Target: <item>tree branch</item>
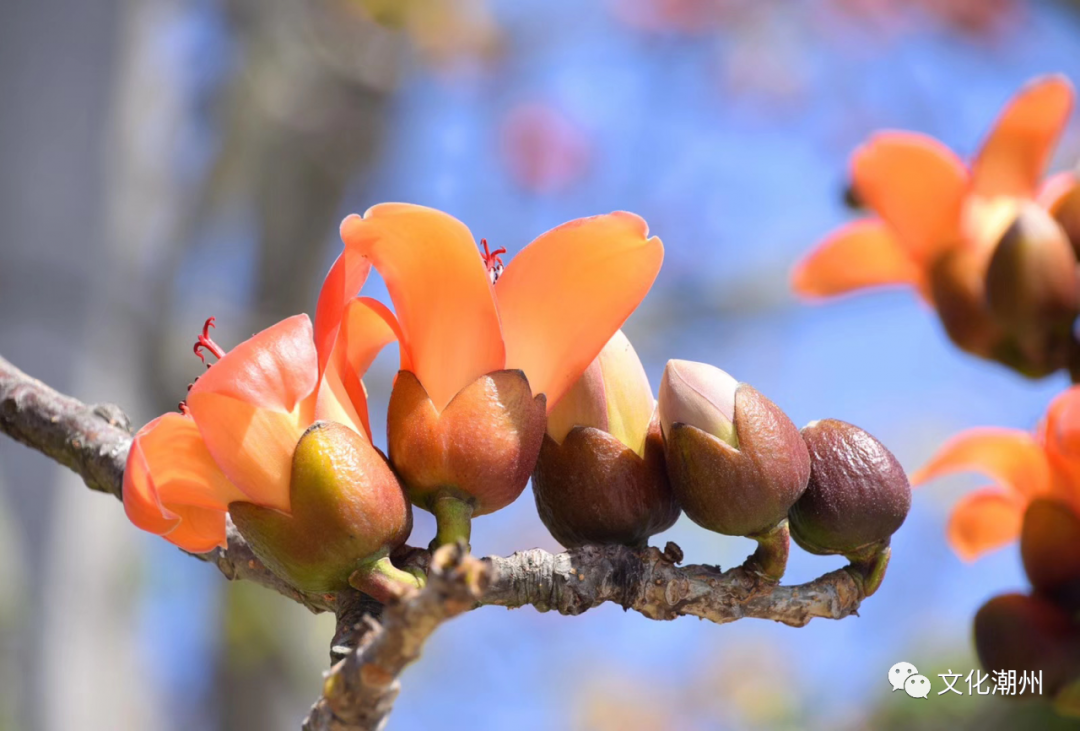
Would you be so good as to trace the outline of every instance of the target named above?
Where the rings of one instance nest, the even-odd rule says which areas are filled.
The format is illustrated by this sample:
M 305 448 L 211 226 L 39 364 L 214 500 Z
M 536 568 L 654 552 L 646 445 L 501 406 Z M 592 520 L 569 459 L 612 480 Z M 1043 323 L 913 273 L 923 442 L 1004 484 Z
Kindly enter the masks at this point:
M 576 615 L 608 601 L 656 620 L 670 620 L 680 616 L 694 616 L 720 624 L 750 617 L 773 620 L 792 626 L 804 626 L 814 617 L 840 619 L 855 613 L 864 595 L 856 577 L 841 568 L 804 585 L 779 586 L 740 566 L 721 573 L 719 567 L 704 565 L 677 566 L 683 551 L 670 541 L 663 552 L 653 547 L 637 550 L 622 546 L 586 546 L 555 555 L 539 549 L 516 553 L 508 558 L 490 557 L 493 579 L 482 599 L 483 604 L 517 607 L 531 605 L 542 611 L 553 610 L 565 615 Z
M 799 586 L 778 586 L 739 566 L 722 573 L 718 567 L 695 565 L 679 567 L 683 552 L 670 542 L 663 552 L 655 548 L 637 550 L 619 546 L 587 546 L 558 554 L 536 549 L 480 560 L 448 548 L 433 557 L 428 586 L 384 607 L 382 625 L 374 618 L 382 607 L 369 598 L 352 591 L 322 595 L 300 592 L 269 572 L 230 522 L 227 529 L 228 547 L 195 557 L 214 564 L 226 578 L 252 580 L 316 611 L 335 611 L 339 621 L 330 656 L 337 661 L 327 676 L 323 697 L 313 708 L 304 728 L 314 731 L 367 731 L 384 723 L 399 689 L 397 678 L 403 668 L 418 657 L 424 640 L 445 620 L 481 605 L 528 606 L 573 616 L 609 601 L 653 619 L 666 620 L 689 615 L 721 624 L 752 616 L 801 627 L 815 617 L 838 619 L 855 614 L 865 594 L 857 573 L 841 569 Z M 77 472 L 91 489 L 122 497 L 123 472 L 131 440 L 127 417 L 116 406 L 90 406 L 53 390 L 0 358 L 0 431 Z M 410 548 L 402 554 L 405 562 L 423 566 L 429 558 L 426 552 Z
M 322 696 L 314 706 L 303 726 L 304 731 L 374 731 L 383 727 L 400 689 L 399 676 L 405 667 L 419 658 L 424 643 L 437 627 L 447 620 L 474 608 L 484 594 L 491 577 L 491 564 L 468 555 L 460 545 L 448 545 L 439 549 L 432 558 L 427 586 L 385 606 L 381 624 L 369 616 L 362 618 L 364 633 L 362 643 L 326 673 Z

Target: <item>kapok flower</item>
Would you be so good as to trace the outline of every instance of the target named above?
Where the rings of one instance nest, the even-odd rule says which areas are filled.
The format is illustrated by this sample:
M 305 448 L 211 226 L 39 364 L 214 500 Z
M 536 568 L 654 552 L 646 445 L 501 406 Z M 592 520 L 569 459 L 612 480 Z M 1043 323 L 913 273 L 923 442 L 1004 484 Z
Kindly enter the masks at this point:
M 404 204 L 384 204 L 345 219 L 340 230 L 346 249 L 326 279 L 316 319 L 316 340 L 332 339 L 340 306 L 357 290 L 369 262 L 382 274 L 397 316 L 384 309 L 378 311 L 400 340 L 401 368 L 391 395 L 388 422 L 388 454 L 413 503 L 437 515 L 437 543 L 468 539 L 471 517 L 496 511 L 519 497 L 535 465 L 545 427 L 546 405 L 554 404 L 577 379 L 648 292 L 661 266 L 663 247 L 638 216 L 622 212 L 576 220 L 553 229 L 529 244 L 503 269 L 498 250 L 481 255 L 468 228 L 454 217 L 430 208 Z
M 619 330 L 548 415 L 547 429 L 533 476 L 533 491 L 541 520 L 555 538 L 567 548 L 587 544 L 619 544 L 642 547 L 651 536 L 673 526 L 680 512 L 665 471 L 663 440 L 652 391 L 643 366 L 628 338 Z
M 905 286 L 914 288 L 936 309 L 950 337 L 964 350 L 1000 361 L 1035 376 L 1063 366 L 1061 348 L 1050 354 L 1040 352 L 1055 345 L 1058 323 L 1026 323 L 1022 329 L 986 301 L 986 273 L 998 244 L 1027 202 L 1035 201 L 1063 219 L 1057 210 L 1076 184 L 1071 175 L 1057 176 L 1041 183 L 1049 160 L 1071 112 L 1074 99 L 1073 87 L 1064 76 L 1053 75 L 1035 79 L 1023 87 L 1005 108 L 969 167 L 938 140 L 914 132 L 892 131 L 877 133 L 854 153 L 851 166 L 855 196 L 876 215 L 849 223 L 830 235 L 797 265 L 793 273 L 794 291 L 808 298 L 826 298 L 872 287 Z M 1063 231 L 1051 221 L 1046 225 L 1027 226 L 1027 231 L 1059 231 L 1034 243 L 1057 250 L 1053 256 L 1067 258 L 1075 269 L 1076 258 Z M 1075 293 L 1067 304 L 1075 317 Z
M 392 471 L 370 442 L 365 401 L 348 397 L 363 390 L 353 364 L 365 365 L 393 335 L 380 317 L 368 323 L 373 311 L 360 301 L 345 310 L 335 337 L 326 340 L 327 361 L 321 370 L 310 321 L 305 314 L 289 318 L 253 336 L 227 353 L 208 337 L 209 320 L 197 345 L 220 358 L 191 387 L 181 413 L 164 414 L 143 427 L 134 438 L 125 471 L 123 497 L 127 515 L 136 526 L 161 536 L 188 551 L 198 554 L 226 544 L 226 513 L 231 511 L 238 528 L 267 566 L 301 590 L 330 591 L 344 587 L 356 570 L 358 588 L 371 589 L 364 576 L 406 578 L 388 562 L 389 551 L 406 541 L 411 525 L 409 506 Z
M 912 476 L 912 485 L 918 485 L 949 473 L 972 471 L 983 473 L 994 479 L 994 486 L 976 490 L 964 496 L 953 510 L 947 529 L 950 545 L 963 560 L 973 560 L 984 553 L 1017 540 L 1020 536 L 1026 510 L 1031 502 L 1041 498 L 1055 499 L 1071 507 L 1074 512 L 1080 513 L 1080 386 L 1075 386 L 1053 399 L 1035 435 L 1017 429 L 995 428 L 977 428 L 961 433 L 946 443 L 929 462 Z

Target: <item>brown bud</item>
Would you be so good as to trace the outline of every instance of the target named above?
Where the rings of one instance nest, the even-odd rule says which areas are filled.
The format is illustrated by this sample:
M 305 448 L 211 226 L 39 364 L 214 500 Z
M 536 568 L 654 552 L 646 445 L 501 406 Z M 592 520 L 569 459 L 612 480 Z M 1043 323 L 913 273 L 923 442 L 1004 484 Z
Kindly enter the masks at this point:
M 564 546 L 573 547 L 588 544 L 620 544 L 637 547 L 643 546 L 651 536 L 672 526 L 681 511 L 671 491 L 664 467 L 663 442 L 658 422 L 654 421 L 645 441 L 644 456 L 640 456 L 613 436 L 593 427 L 577 427 L 572 429 L 561 445 L 546 435 L 533 478 L 533 485 L 539 516 L 555 539 Z
M 1072 247 L 1075 256 L 1080 260 L 1080 186 L 1074 178 L 1068 190 L 1055 201 L 1050 208 L 1049 212 L 1063 229 Z
M 1018 594 L 1008 594 L 993 598 L 979 609 L 974 620 L 975 645 L 981 663 L 987 671 L 1014 670 L 1017 674 L 1042 672 L 1044 694 L 1052 696 L 1080 674 L 1080 634 L 1065 610 L 1045 598 Z
M 542 395 L 534 398 L 523 372 L 508 369 L 484 375 L 460 391 L 440 413 L 419 381 L 410 371 L 400 371 L 391 394 L 387 421 L 389 458 L 404 483 L 406 494 L 415 505 L 435 513 L 441 524 L 439 543 L 461 539 L 468 541 L 469 518 L 497 511 L 514 501 L 522 493 L 536 462 L 545 428 L 546 398 Z
M 940 319 L 948 336 L 962 350 L 984 358 L 993 358 L 1005 335 L 1002 329 L 993 316 L 986 301 L 985 282 L 985 260 L 980 260 L 974 252 L 961 248 L 953 248 L 941 255 L 929 268 L 929 278 L 931 295 Z
M 228 507 L 234 523 L 258 557 L 277 575 L 300 590 L 311 592 L 335 592 L 348 586 L 351 573 L 387 557 L 408 538 L 412 522 L 411 509 L 394 474 L 379 451 L 350 428 L 331 422 L 317 422 L 304 433 L 294 451 L 291 477 L 289 514 L 246 502 L 234 502 Z
M 727 535 L 748 536 L 770 531 L 787 516 L 787 512 L 804 491 L 809 477 L 810 467 L 807 451 L 797 429 L 778 407 L 748 384 L 738 384 L 731 399 L 732 378 L 718 368 L 714 379 L 696 377 L 692 388 L 676 387 L 685 362 L 673 361 L 668 364 L 660 391 L 659 410 L 662 421 L 666 414 L 677 414 L 664 433 L 667 469 L 675 495 L 686 514 L 698 524 L 710 530 Z M 702 429 L 722 430 L 725 406 L 729 401 L 733 401 L 731 437 L 726 440 Z M 696 419 L 698 424 L 681 422 L 679 418 Z
M 533 476 L 533 488 L 540 519 L 559 542 L 568 547 L 590 544 L 619 544 L 642 547 L 650 536 L 673 525 L 680 512 L 669 485 L 664 465 L 663 442 L 652 392 L 639 358 L 626 337 L 619 330 L 549 414 L 547 430 Z
M 990 260 L 986 276 L 987 301 L 993 314 L 1009 329 L 1023 331 L 1033 329 L 1070 329 L 1080 307 L 1080 292 L 1077 275 L 1077 260 L 1066 234 L 1045 209 L 1030 201 L 1021 206 L 1016 217 L 999 241 Z
M 1080 518 L 1068 504 L 1050 499 L 1036 499 L 1028 506 L 1024 518 L 1020 543 L 1021 555 L 1025 571 L 1034 588 L 1066 606 L 1080 608 Z
M 811 471 L 807 489 L 788 513 L 792 538 L 807 551 L 817 554 L 841 554 L 854 556 L 875 545 L 885 544 L 904 522 L 911 504 L 911 490 L 906 474 L 894 456 L 875 438 L 860 428 L 839 420 L 828 419 L 810 423 L 800 431 L 810 456 Z

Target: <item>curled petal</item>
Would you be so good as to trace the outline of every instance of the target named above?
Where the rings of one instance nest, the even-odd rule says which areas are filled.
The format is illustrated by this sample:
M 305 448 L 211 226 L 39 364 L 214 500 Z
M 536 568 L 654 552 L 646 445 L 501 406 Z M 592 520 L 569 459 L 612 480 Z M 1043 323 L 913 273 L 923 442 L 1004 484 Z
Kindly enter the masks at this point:
M 289 485 L 293 450 L 304 430 L 313 420 L 314 401 L 310 398 L 317 381 L 317 359 L 312 337 L 312 327 L 306 315 L 287 319 L 259 333 L 230 351 L 198 380 L 189 393 L 187 403 L 209 451 L 227 477 L 254 503 L 287 511 L 289 504 Z
M 856 151 L 852 160 L 852 174 L 857 195 L 895 231 L 899 242 L 915 261 L 925 263 L 942 250 L 959 241 L 959 229 L 962 206 L 968 185 L 968 173 L 961 160 L 941 142 L 924 135 L 908 132 L 883 132 L 875 135 Z
M 314 339 L 318 357 L 320 376 L 325 368 L 334 344 L 346 305 L 360 290 L 367 278 L 371 267 L 371 263 L 357 252 L 346 248 L 332 266 L 320 290 L 316 309 L 314 329 Z
M 188 551 L 203 552 L 225 543 L 224 514 L 230 502 L 244 499 L 244 495 L 226 478 L 211 456 L 193 420 L 179 414 L 166 414 L 143 427 L 133 440 L 124 475 L 123 500 L 128 518 L 139 528 L 163 536 Z M 207 513 L 219 513 L 221 520 L 221 530 L 216 532 L 207 532 Z M 197 528 L 184 524 L 189 517 L 198 522 Z
M 923 274 L 918 265 L 898 242 L 895 236 L 881 220 L 865 219 L 850 223 L 835 231 L 797 264 L 792 275 L 792 285 L 795 292 L 803 297 L 816 298 L 831 297 L 870 287 L 896 285 L 906 285 L 923 288 Z
M 980 472 L 990 477 L 1016 497 L 1026 499 L 1048 492 L 1050 485 L 1050 473 L 1044 450 L 1029 433 L 1019 430 L 1000 428 L 976 428 L 964 432 L 950 439 L 910 480 L 914 486 L 947 474 L 966 471 Z
M 1031 80 L 1015 95 L 1002 112 L 972 165 L 972 178 L 974 193 L 986 196 L 1034 196 L 1049 163 L 1050 158 L 1071 113 L 1074 99 L 1073 86 L 1063 75 L 1057 74 Z
M 1019 539 L 1025 506 L 1023 500 L 995 489 L 989 488 L 975 491 L 964 496 L 956 505 L 950 517 L 947 529 L 949 543 L 962 560 L 971 561 L 987 552 Z
M 442 410 L 458 391 L 484 374 L 504 368 L 505 356 L 500 325 L 489 277 L 469 230 L 454 217 L 430 208 L 404 204 L 384 204 L 371 208 L 363 218 L 353 215 L 343 221 L 340 232 L 347 247 L 369 259 L 382 276 L 390 294 L 401 330 L 403 351 L 407 351 L 413 370 L 437 408 Z
M 495 286 L 506 346 L 507 367 L 524 371 L 534 395 L 545 394 L 550 409 L 575 382 L 649 291 L 660 269 L 664 250 L 660 239 L 648 236 L 646 221 L 630 213 L 618 212 L 571 221 L 541 235 L 514 257 Z
M 370 441 L 371 437 L 366 391 L 361 380 L 375 358 L 384 346 L 401 338 L 395 317 L 381 302 L 368 298 L 354 298 L 345 309 L 338 337 L 324 373 L 315 412 L 315 419 L 339 422 L 351 427 Z M 409 368 L 408 360 L 403 358 L 402 369 Z

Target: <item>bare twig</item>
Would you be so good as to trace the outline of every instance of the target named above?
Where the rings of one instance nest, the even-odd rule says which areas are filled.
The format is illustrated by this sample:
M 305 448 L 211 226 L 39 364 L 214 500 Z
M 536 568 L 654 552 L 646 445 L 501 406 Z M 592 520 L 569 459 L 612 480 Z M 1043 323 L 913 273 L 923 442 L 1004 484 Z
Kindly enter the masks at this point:
M 840 619 L 855 613 L 865 595 L 857 573 L 841 569 L 799 586 L 779 586 L 740 567 L 721 572 L 717 567 L 694 565 L 679 567 L 683 552 L 671 542 L 665 549 L 587 546 L 555 555 L 538 549 L 479 560 L 449 549 L 434 556 L 428 587 L 386 607 L 381 625 L 375 618 L 380 605 L 355 592 L 321 595 L 300 592 L 275 576 L 259 561 L 233 525 L 228 524 L 228 547 L 196 557 L 216 565 L 226 578 L 251 580 L 317 611 L 335 611 L 339 619 L 331 656 L 338 661 L 328 675 L 323 695 L 306 722 L 307 729 L 336 731 L 377 729 L 384 722 L 398 691 L 398 673 L 418 656 L 423 643 L 441 622 L 480 605 L 531 606 L 572 616 L 609 601 L 662 621 L 690 615 L 721 624 L 752 616 L 801 627 L 815 617 Z M 131 439 L 126 417 L 115 407 L 90 406 L 58 393 L 0 358 L 0 430 L 77 472 L 91 489 L 122 497 L 123 471 Z M 425 564 L 426 552 L 409 549 L 401 555 L 408 563 Z
M 815 617 L 840 619 L 856 612 L 863 595 L 856 578 L 846 570 L 838 570 L 805 584 L 787 587 L 770 583 L 739 566 L 722 573 L 718 567 L 703 565 L 676 566 L 683 554 L 675 544 L 669 543 L 663 552 L 652 547 L 640 551 L 622 546 L 587 546 L 555 555 L 539 549 L 516 553 L 508 558 L 490 557 L 494 577 L 481 602 L 515 608 L 530 605 L 542 611 L 552 610 L 567 615 L 575 615 L 606 602 L 613 602 L 656 620 L 669 620 L 681 616 L 695 616 L 721 624 L 749 617 L 768 619 L 794 626 L 803 626 Z
M 372 731 L 383 727 L 400 689 L 398 678 L 404 668 L 419 658 L 424 642 L 445 621 L 474 608 L 484 593 L 490 578 L 490 564 L 468 556 L 461 545 L 449 545 L 441 548 L 434 554 L 427 584 L 422 590 L 414 591 L 385 607 L 381 624 L 365 616 L 366 631 L 362 643 L 327 673 L 321 698 L 314 706 L 303 728 L 307 731 Z

